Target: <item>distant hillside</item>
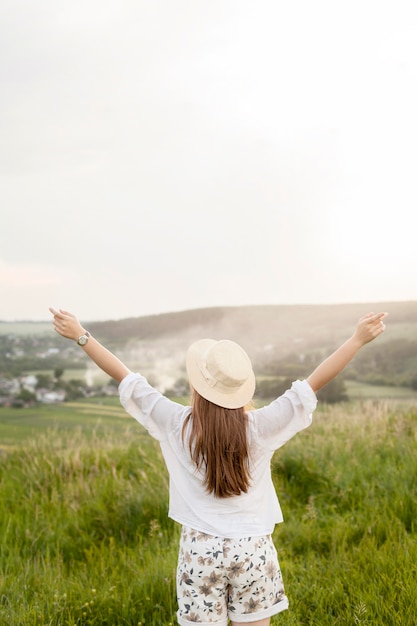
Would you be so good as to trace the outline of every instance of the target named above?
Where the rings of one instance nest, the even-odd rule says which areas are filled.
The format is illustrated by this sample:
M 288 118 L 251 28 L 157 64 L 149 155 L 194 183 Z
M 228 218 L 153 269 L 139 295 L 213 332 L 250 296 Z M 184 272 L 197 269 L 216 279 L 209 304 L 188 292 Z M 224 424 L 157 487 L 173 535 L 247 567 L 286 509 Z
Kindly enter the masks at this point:
M 203 308 L 113 321 L 95 322 L 82 320 L 95 335 L 116 349 L 123 349 L 133 344 L 147 343 L 168 344 L 174 341 L 185 349 L 189 343 L 201 337 L 228 338 L 239 342 L 251 353 L 263 352 L 266 346 L 275 348 L 283 353 L 290 351 L 296 347 L 300 349 L 321 347 L 325 348 L 338 342 L 349 335 L 359 317 L 370 311 L 386 310 L 389 314 L 386 333 L 380 341 L 387 341 L 393 338 L 417 339 L 417 301 L 410 302 L 360 303 L 333 305 L 277 305 Z M 34 335 L 53 334 L 52 324 L 47 322 L 0 322 L 0 334 Z
M 84 323 L 94 335 L 124 359 L 130 368 L 141 370 L 155 382 L 165 387 L 173 383 L 184 370 L 184 355 L 189 343 L 204 336 L 216 339 L 228 338 L 239 342 L 248 352 L 258 373 L 266 372 L 274 376 L 285 363 L 293 363 L 295 372 L 303 362 L 307 368 L 350 336 L 358 319 L 367 312 L 384 310 L 389 312 L 386 332 L 378 341 L 365 349 L 368 370 L 378 371 L 382 359 L 384 371 L 390 376 L 394 375 L 392 363 L 385 362 L 384 352 L 396 361 L 396 377 L 406 375 L 408 382 L 417 370 L 417 302 L 358 303 L 333 305 L 277 305 L 205 308 L 113 321 Z M 26 322 L 18 323 L 0 322 L 0 334 L 46 334 L 56 337 L 60 346 L 64 340 L 55 335 L 51 324 Z M 379 363 L 372 364 L 373 354 L 379 354 Z
M 386 310 L 389 314 L 387 325 L 389 331 L 384 339 L 388 339 L 395 330 L 395 336 L 410 339 L 417 339 L 417 302 L 412 302 L 324 305 L 279 305 L 206 308 L 127 319 L 117 321 L 93 322 L 89 324 L 90 329 L 104 340 L 116 346 L 121 347 L 132 342 L 169 341 L 173 339 L 186 345 L 191 341 L 202 337 L 227 338 L 240 342 L 249 351 L 263 351 L 265 346 L 273 346 L 282 351 L 291 350 L 296 345 L 302 348 L 307 347 L 327 346 L 348 336 L 353 329 L 358 318 L 369 311 Z
M 412 349 L 417 352 L 417 302 L 359 303 L 335 305 L 278 305 L 207 308 L 114 321 L 90 323 L 90 329 L 95 335 L 120 354 L 133 369 L 140 369 L 155 381 L 164 386 L 169 386 L 180 371 L 184 372 L 184 354 L 189 344 L 202 337 L 210 337 L 216 339 L 228 338 L 239 342 L 249 354 L 257 372 L 271 371 L 271 362 L 283 363 L 292 360 L 304 361 L 305 355 L 313 355 L 313 361 L 325 355 L 350 336 L 358 319 L 367 312 L 384 310 L 389 312 L 386 332 L 376 344 L 379 350 L 383 344 L 400 340 L 411 342 Z M 376 348 L 369 346 L 368 351 Z M 306 359 L 306 368 L 310 360 Z

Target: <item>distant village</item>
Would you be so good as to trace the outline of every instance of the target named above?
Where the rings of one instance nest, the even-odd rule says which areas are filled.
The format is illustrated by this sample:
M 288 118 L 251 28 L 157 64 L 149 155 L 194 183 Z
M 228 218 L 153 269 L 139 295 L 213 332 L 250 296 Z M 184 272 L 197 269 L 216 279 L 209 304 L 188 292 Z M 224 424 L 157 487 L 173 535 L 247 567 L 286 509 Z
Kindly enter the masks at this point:
M 79 352 L 70 346 L 64 348 L 53 345 L 44 345 L 38 338 L 27 338 L 8 336 L 0 338 L 0 406 L 7 407 L 22 408 L 32 406 L 36 404 L 51 404 L 95 396 L 112 395 L 117 395 L 117 388 L 111 381 L 107 384 L 101 385 L 87 384 L 85 375 L 82 379 L 70 376 L 73 368 L 75 376 L 79 375 L 84 366 L 79 359 Z M 49 339 L 50 344 L 54 341 Z
M 61 403 L 69 399 L 73 400 L 77 399 L 98 396 L 118 396 L 117 388 L 111 385 L 106 385 L 89 387 L 80 381 L 71 381 L 68 383 L 58 381 L 53 384 L 53 388 L 39 386 L 40 380 L 38 376 L 34 375 L 29 375 L 9 378 L 0 373 L 0 406 L 20 408 L 31 406 L 38 403 L 45 404 Z M 74 390 L 74 382 L 77 382 L 76 387 Z M 67 389 L 69 383 L 70 389 Z
M 363 310 L 363 305 L 310 307 L 237 307 L 195 310 L 113 322 L 96 323 L 97 336 L 104 336 L 107 345 L 121 356 L 135 372 L 140 370 L 154 386 L 170 397 L 186 397 L 190 391 L 184 368 L 184 348 L 194 336 L 227 336 L 238 341 L 242 339 L 252 355 L 259 375 L 256 390 L 258 398 L 271 399 L 283 392 L 293 380 L 304 376 L 312 370 L 323 356 L 334 348 L 334 329 L 341 327 L 341 337 L 347 328 L 347 316 L 349 321 Z M 37 329 L 35 323 L 9 324 L 0 320 L 0 406 L 16 407 L 67 402 L 94 396 L 117 395 L 117 383 L 95 372 L 82 350 L 72 342 L 65 342 L 48 326 Z M 387 388 L 384 395 L 417 392 L 416 356 L 417 352 L 417 302 L 388 304 L 385 308 L 392 313 L 391 331 L 383 341 L 371 345 L 355 358 L 344 374 L 320 391 L 321 401 L 338 402 L 349 398 L 344 380 Z

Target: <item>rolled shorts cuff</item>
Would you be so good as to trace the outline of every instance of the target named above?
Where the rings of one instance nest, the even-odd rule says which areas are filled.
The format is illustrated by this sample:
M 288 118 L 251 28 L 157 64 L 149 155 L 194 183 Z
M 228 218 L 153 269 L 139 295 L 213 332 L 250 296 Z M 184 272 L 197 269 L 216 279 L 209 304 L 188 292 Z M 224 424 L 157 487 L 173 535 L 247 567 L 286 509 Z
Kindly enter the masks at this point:
M 288 598 L 285 596 L 281 601 L 265 609 L 255 612 L 244 614 L 230 614 L 229 619 L 237 623 L 249 623 L 267 618 L 279 613 L 283 611 L 288 609 L 289 605 Z
M 229 619 L 237 623 L 245 623 L 249 624 L 256 621 L 270 617 L 288 609 L 289 605 L 288 598 L 284 597 L 280 602 L 265 609 L 256 612 L 244 614 L 230 614 L 228 618 L 219 621 L 203 622 L 198 622 L 199 626 L 228 626 Z M 180 616 L 178 611 L 177 616 L 178 625 L 182 626 L 190 626 L 192 622 Z
M 198 626 L 228 626 L 229 620 L 228 618 L 224 619 L 219 620 L 221 621 L 211 622 L 198 622 Z M 182 626 L 189 626 L 194 623 L 180 616 L 178 611 L 177 616 L 177 620 L 179 625 Z

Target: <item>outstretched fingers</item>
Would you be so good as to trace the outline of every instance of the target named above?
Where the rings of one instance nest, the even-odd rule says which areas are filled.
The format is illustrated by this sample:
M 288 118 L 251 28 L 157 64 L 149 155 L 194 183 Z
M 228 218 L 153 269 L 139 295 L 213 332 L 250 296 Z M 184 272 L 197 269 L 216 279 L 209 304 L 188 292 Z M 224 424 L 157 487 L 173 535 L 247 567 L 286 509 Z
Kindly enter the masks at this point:
M 82 328 L 80 324 L 75 315 L 65 310 L 61 309 L 57 310 L 52 307 L 48 308 L 54 317 L 53 322 L 54 330 L 59 334 L 65 337 L 74 338 L 82 332 Z
M 380 335 L 385 329 L 385 323 L 383 321 L 388 314 L 385 312 L 380 312 L 376 314 L 372 312 L 364 316 L 360 319 L 357 326 L 356 335 L 362 345 L 371 341 Z
M 54 316 L 53 323 L 54 329 L 57 333 L 62 334 L 62 331 L 64 327 L 64 321 L 61 314 L 57 311 L 51 307 L 49 310 L 53 315 Z
M 385 329 L 385 324 L 383 320 L 389 314 L 385 312 L 381 312 L 372 316 L 369 320 L 370 328 L 373 338 L 379 336 Z

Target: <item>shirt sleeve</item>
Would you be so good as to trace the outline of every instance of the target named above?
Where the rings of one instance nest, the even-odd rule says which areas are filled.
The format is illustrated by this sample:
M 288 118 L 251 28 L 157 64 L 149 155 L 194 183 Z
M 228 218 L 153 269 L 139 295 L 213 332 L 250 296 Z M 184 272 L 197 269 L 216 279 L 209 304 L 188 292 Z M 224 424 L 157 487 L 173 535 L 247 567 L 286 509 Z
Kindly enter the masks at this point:
M 123 379 L 119 385 L 120 402 L 127 412 L 133 417 L 148 431 L 151 436 L 160 441 L 165 440 L 183 417 L 188 412 L 188 408 L 180 404 L 170 400 L 150 385 L 144 376 L 131 372 Z
M 302 381 L 298 380 L 292 383 L 291 388 L 268 405 L 251 413 L 253 420 L 253 424 L 259 440 L 262 445 L 271 450 L 276 450 L 282 446 L 298 432 L 310 426 L 312 419 L 312 414 L 316 407 L 317 403 L 317 398 L 314 392 L 306 380 Z

